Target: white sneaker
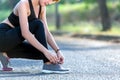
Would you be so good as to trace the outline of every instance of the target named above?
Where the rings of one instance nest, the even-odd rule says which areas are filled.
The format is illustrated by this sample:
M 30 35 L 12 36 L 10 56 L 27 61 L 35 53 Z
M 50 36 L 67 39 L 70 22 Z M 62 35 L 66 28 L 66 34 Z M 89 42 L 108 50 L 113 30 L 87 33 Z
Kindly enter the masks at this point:
M 69 69 L 63 68 L 62 68 L 60 64 L 44 64 L 43 67 L 42 73 L 47 73 L 47 74 L 51 73 L 64 74 L 62 73 L 66 74 L 64 73 L 69 73 Z

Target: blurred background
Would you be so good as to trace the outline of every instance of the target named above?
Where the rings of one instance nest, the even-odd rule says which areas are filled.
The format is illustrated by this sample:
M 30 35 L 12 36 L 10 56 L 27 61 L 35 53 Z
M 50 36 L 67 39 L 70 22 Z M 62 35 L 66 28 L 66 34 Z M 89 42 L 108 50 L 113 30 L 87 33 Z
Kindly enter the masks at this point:
M 58 4 L 54 4 L 50 5 L 47 6 L 47 19 L 50 31 L 54 31 L 65 32 L 72 34 L 93 34 L 112 35 L 119 36 L 120 34 L 120 0 L 61 0 Z M 0 22 L 6 18 L 8 17 L 8 16 L 11 12 L 14 6 L 19 0 L 0 0 Z

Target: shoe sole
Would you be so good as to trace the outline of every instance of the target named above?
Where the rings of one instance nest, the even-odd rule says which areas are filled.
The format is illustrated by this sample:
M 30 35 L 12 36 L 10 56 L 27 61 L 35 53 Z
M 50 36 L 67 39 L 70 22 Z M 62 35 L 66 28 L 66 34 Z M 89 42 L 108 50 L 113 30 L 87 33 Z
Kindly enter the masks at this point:
M 66 74 L 70 72 L 68 71 L 56 71 L 46 70 L 42 70 L 42 73 L 51 74 Z

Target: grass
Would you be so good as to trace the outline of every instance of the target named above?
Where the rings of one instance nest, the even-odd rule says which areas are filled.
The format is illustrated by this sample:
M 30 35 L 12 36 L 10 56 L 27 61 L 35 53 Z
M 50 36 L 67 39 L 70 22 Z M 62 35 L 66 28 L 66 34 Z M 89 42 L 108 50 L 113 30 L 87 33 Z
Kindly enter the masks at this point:
M 119 25 L 115 25 L 115 23 L 112 28 L 110 29 L 112 30 L 106 31 L 101 31 L 102 27 L 100 23 L 96 23 L 86 22 L 81 22 L 83 23 L 79 23 L 79 25 L 71 25 L 73 24 L 69 25 L 71 24 L 67 25 L 61 26 L 60 31 L 71 33 L 76 34 L 90 34 L 103 35 L 109 35 L 116 36 L 120 36 L 120 29 Z M 55 26 L 49 26 L 49 30 L 52 31 L 56 31 L 56 30 Z

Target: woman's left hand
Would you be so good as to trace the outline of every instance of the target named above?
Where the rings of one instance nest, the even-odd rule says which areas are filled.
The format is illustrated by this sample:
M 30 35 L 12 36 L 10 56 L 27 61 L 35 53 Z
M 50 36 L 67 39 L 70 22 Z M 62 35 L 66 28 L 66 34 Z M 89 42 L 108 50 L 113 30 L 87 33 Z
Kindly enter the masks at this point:
M 61 51 L 59 51 L 56 53 L 59 60 L 59 64 L 63 64 L 64 62 L 64 57 Z

